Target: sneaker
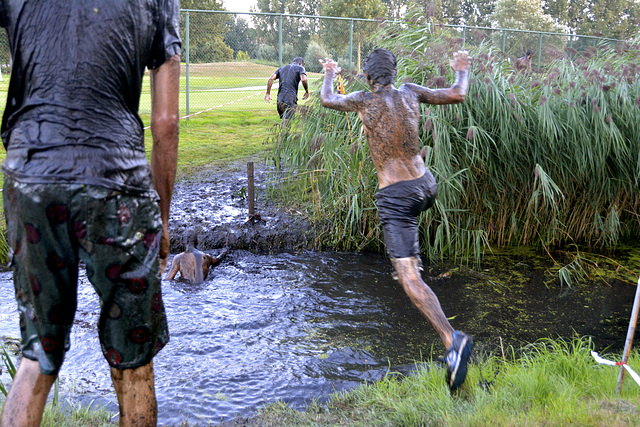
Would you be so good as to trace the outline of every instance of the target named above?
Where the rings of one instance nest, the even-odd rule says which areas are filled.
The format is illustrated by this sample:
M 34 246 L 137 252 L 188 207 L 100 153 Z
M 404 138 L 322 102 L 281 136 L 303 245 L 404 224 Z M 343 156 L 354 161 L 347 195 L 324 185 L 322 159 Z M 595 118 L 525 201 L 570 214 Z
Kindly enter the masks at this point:
M 452 392 L 458 389 L 464 383 L 467 373 L 467 366 L 474 344 L 472 338 L 460 331 L 454 331 L 453 336 L 453 343 L 447 351 L 445 355 L 445 360 L 447 367 L 446 379 L 449 387 Z

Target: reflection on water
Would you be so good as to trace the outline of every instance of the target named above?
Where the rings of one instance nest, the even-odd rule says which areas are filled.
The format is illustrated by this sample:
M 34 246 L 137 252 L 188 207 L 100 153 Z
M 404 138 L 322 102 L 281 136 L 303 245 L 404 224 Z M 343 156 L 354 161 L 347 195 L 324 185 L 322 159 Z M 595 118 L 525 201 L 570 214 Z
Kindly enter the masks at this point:
M 300 408 L 311 401 L 382 378 L 389 371 L 409 373 L 416 362 L 444 352 L 438 337 L 391 278 L 391 265 L 384 256 L 327 252 L 312 252 L 260 255 L 235 250 L 198 286 L 178 281 L 164 282 L 164 296 L 170 324 L 171 341 L 154 360 L 160 424 L 179 424 L 183 419 L 199 426 L 243 415 L 266 403 L 282 400 Z M 483 270 L 433 268 L 424 274 L 426 282 L 433 288 L 453 326 L 474 335 L 478 350 L 496 350 L 501 337 L 504 344 L 517 346 L 544 337 L 592 335 L 598 349 L 622 349 L 636 287 L 618 284 L 560 288 L 555 282 L 547 283 L 544 269 L 536 268 L 521 259 L 498 260 Z M 79 305 L 72 336 L 72 347 L 61 372 L 61 395 L 84 404 L 105 405 L 115 413 L 117 406 L 106 365 L 97 343 L 98 299 L 83 275 L 79 292 Z M 10 272 L 0 274 L 0 336 L 19 336 Z

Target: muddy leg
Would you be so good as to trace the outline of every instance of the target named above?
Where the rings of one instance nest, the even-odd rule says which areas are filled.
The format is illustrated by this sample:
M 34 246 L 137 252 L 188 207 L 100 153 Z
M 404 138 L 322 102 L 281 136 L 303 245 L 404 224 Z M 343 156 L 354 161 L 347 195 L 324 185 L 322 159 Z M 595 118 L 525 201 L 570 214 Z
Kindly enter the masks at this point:
M 155 394 L 153 365 L 151 361 L 149 364 L 136 368 L 119 370 L 111 367 L 111 376 L 118 399 L 120 415 L 120 420 L 119 425 L 122 427 L 128 427 L 157 426 L 157 404 Z
M 431 324 L 439 335 L 443 342 L 446 349 L 450 347 L 453 341 L 453 334 L 454 330 L 443 312 L 436 295 L 421 278 L 418 259 L 414 257 L 408 258 L 395 258 L 391 259 L 393 265 L 396 271 L 400 283 L 411 300 Z
M 24 357 L 21 361 L 3 407 L 0 423 L 0 427 L 39 426 L 41 422 L 44 407 L 51 387 L 57 376 L 55 375 L 45 375 L 40 372 L 39 363 Z

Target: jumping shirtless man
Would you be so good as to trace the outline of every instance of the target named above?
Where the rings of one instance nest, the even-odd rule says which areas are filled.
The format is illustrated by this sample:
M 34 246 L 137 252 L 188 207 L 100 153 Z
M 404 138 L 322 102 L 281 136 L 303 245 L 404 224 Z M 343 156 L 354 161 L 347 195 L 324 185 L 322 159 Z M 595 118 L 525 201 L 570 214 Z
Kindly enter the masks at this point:
M 455 53 L 451 65 L 457 75 L 454 86 L 444 89 L 432 89 L 414 84 L 403 84 L 398 89 L 394 87 L 397 63 L 394 55 L 386 49 L 376 49 L 366 59 L 363 70 L 371 87 L 371 92 L 358 91 L 347 95 L 334 94 L 333 89 L 333 79 L 341 70 L 333 59 L 320 60 L 325 72 L 321 93 L 321 104 L 325 107 L 341 111 L 356 111 L 362 121 L 379 181 L 379 189 L 376 200 L 387 250 L 402 287 L 415 305 L 430 322 L 439 335 L 447 349 L 445 356 L 448 385 L 452 392 L 462 385 L 467 375 L 467 363 L 473 348 L 473 342 L 470 336 L 453 329 L 442 310 L 437 297 L 421 278 L 421 266 L 417 219 L 419 214 L 434 204 L 437 191 L 436 182 L 420 155 L 419 140 L 420 103 L 437 104 L 451 104 L 464 102 L 468 84 L 467 74 L 469 59 L 466 50 Z
M 173 258 L 169 271 L 165 279 L 170 280 L 174 279 L 178 272 L 181 272 L 181 277 L 195 284 L 201 283 L 207 278 L 210 268 L 218 265 L 228 252 L 228 248 L 224 248 L 220 255 L 217 258 L 196 249 L 197 243 L 197 236 L 194 232 L 188 239 L 185 252 L 180 253 Z

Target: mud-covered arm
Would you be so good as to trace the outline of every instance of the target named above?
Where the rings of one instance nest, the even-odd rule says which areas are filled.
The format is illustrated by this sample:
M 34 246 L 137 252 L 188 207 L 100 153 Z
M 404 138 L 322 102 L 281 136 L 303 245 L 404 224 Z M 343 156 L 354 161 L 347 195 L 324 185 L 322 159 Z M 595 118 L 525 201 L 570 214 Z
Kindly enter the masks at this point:
M 176 274 L 180 271 L 180 264 L 182 256 L 182 254 L 179 254 L 174 257 L 171 264 L 169 271 L 166 276 L 166 280 L 171 280 L 175 278 Z
M 405 84 L 404 86 L 406 89 L 417 93 L 419 101 L 423 103 L 436 104 L 452 104 L 464 102 L 466 96 L 468 85 L 468 77 L 469 59 L 467 50 L 454 53 L 454 59 L 449 62 L 456 73 L 456 79 L 454 83 L 450 88 L 432 89 L 422 86 L 414 84 Z
M 216 257 L 210 256 L 212 255 L 207 255 L 210 266 L 218 266 L 228 253 L 229 249 L 228 248 L 224 248 L 220 254 Z
M 177 167 L 179 132 L 179 91 L 180 57 L 176 54 L 159 67 L 150 72 L 151 94 L 152 109 L 151 114 L 151 129 L 153 140 L 153 145 L 151 157 L 151 167 L 155 187 L 160 199 L 160 207 L 163 230 L 160 247 L 160 263 L 161 271 L 165 271 L 169 249 L 169 234 L 168 227 L 169 211 Z
M 325 107 L 341 111 L 357 111 L 359 104 L 358 100 L 360 92 L 356 92 L 348 95 L 335 94 L 333 90 L 333 83 L 335 75 L 339 73 L 341 69 L 336 62 L 329 58 L 324 61 L 320 60 L 325 72 L 320 95 L 321 101 L 321 105 Z

